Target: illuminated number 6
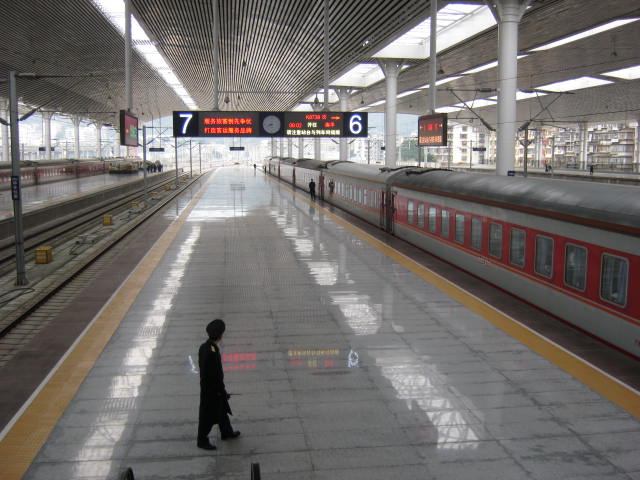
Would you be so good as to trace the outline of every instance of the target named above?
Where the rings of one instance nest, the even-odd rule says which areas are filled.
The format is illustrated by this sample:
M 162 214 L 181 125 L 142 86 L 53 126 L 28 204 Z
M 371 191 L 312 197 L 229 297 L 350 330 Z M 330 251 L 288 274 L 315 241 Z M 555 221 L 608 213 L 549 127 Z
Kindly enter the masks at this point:
M 182 135 L 186 134 L 187 128 L 189 123 L 193 117 L 193 113 L 181 113 L 180 112 L 179 117 L 185 119 L 183 123 L 182 130 Z
M 355 114 L 350 117 L 349 124 L 349 129 L 352 134 L 357 135 L 361 133 L 363 128 L 362 123 L 362 119 L 361 115 L 357 114 Z

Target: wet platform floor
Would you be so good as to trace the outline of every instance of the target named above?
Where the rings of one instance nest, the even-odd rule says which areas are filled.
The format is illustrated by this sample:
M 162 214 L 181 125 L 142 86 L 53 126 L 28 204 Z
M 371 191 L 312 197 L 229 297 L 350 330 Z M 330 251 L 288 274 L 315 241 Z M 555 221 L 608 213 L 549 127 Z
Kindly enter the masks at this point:
M 224 168 L 214 174 L 163 254 L 149 272 L 114 334 L 27 471 L 24 479 L 115 479 L 129 465 L 140 479 L 248 479 L 250 462 L 260 462 L 263 479 L 537 479 L 640 479 L 640 421 L 430 284 L 301 197 L 250 168 Z M 228 325 L 222 345 L 227 388 L 232 394 L 233 424 L 243 435 L 234 441 L 221 441 L 218 434 L 211 437 L 219 449 L 212 453 L 195 447 L 199 393 L 196 350 L 205 337 L 204 326 L 218 316 Z

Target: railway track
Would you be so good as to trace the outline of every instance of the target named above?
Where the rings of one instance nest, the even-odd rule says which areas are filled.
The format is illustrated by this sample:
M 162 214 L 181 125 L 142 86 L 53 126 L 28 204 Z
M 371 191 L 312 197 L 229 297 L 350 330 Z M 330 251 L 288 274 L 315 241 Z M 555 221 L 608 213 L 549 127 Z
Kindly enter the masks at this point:
M 101 257 L 147 219 L 176 197 L 199 178 L 182 175 L 178 187 L 163 191 L 165 185 L 175 185 L 175 176 L 153 184 L 149 189 L 160 190 L 161 195 L 157 195 L 147 205 L 143 205 L 144 187 L 117 197 L 110 202 L 89 208 L 77 215 L 67 215 L 49 224 L 45 230 L 25 232 L 26 258 L 27 265 L 33 266 L 36 246 L 46 244 L 52 246 L 58 252 L 57 256 L 66 255 L 68 259 L 60 266 L 54 265 L 38 268 L 42 278 L 36 278 L 28 272 L 30 283 L 26 288 L 16 287 L 12 289 L 6 287 L 11 284 L 7 277 L 11 278 L 15 267 L 13 245 L 6 245 L 6 239 L 0 250 L 0 276 L 5 279 L 4 286 L 5 294 L 0 296 L 0 339 L 4 338 L 26 319 L 68 284 L 74 278 Z M 101 226 L 103 215 L 108 213 L 117 219 L 118 227 L 106 233 Z M 132 213 L 132 202 L 138 202 L 138 206 Z

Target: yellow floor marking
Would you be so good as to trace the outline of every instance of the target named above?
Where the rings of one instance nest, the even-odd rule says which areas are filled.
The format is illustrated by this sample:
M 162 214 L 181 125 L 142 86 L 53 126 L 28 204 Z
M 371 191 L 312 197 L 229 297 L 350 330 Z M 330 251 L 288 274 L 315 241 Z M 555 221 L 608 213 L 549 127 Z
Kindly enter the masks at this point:
M 270 177 L 279 186 L 295 194 L 340 225 L 415 274 L 465 306 L 554 364 L 617 405 L 624 409 L 636 418 L 640 418 L 640 394 L 632 388 L 609 375 L 550 340 L 534 331 L 465 290 L 350 223 L 332 213 L 320 205 Z
M 2 480 L 19 480 L 27 470 L 35 457 L 73 398 L 81 384 L 124 317 L 182 227 L 190 213 L 204 193 L 208 185 L 216 177 L 214 172 L 180 215 L 166 230 L 93 320 L 63 358 L 49 378 L 43 382 L 42 388 L 5 436 L 0 443 L 0 459 L 2 459 Z

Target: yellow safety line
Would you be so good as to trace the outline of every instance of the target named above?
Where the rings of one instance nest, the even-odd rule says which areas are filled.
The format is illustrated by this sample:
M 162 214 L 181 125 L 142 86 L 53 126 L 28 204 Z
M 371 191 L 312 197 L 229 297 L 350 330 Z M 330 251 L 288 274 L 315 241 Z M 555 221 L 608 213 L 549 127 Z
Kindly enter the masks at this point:
M 640 394 L 631 387 L 614 378 L 548 339 L 441 276 L 345 220 L 337 216 L 315 202 L 311 201 L 285 185 L 277 183 L 281 187 L 293 193 L 369 244 L 441 291 L 462 304 L 511 336 L 614 403 L 620 406 L 636 418 L 640 418 Z
M 184 224 L 188 216 L 204 193 L 208 185 L 215 176 L 215 172 L 180 215 L 166 230 L 93 320 L 58 365 L 57 369 L 43 383 L 40 390 L 0 443 L 0 459 L 2 459 L 2 480 L 20 480 L 73 398 L 84 379 L 94 365 L 97 359 Z

